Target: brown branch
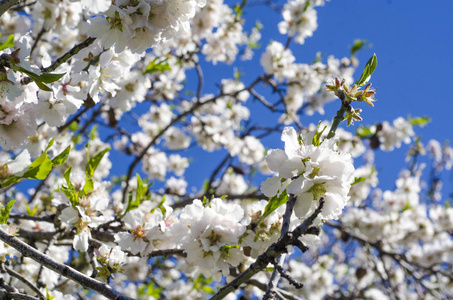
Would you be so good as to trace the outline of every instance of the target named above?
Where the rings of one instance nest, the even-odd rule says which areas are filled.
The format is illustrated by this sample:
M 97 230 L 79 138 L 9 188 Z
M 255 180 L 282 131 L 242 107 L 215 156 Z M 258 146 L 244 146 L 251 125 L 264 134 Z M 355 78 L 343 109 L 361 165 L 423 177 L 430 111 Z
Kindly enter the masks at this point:
M 132 299 L 120 293 L 112 288 L 108 285 L 99 281 L 89 277 L 78 271 L 66 265 L 60 263 L 54 260 L 50 257 L 42 253 L 25 243 L 16 237 L 11 235 L 0 229 L 0 239 L 4 242 L 17 250 L 25 257 L 29 257 L 39 263 L 65 277 L 73 280 L 83 286 L 84 288 L 91 289 L 101 294 L 109 299 L 116 300 L 132 300 Z
M 232 292 L 240 287 L 244 283 L 248 281 L 251 277 L 265 268 L 270 263 L 282 254 L 287 252 L 287 245 L 297 245 L 301 242 L 298 240 L 300 236 L 309 232 L 314 221 L 321 211 L 324 205 L 324 199 L 321 198 L 319 206 L 312 215 L 308 218 L 292 232 L 288 232 L 278 240 L 280 241 L 273 244 L 252 263 L 249 268 L 240 274 L 228 284 L 221 288 L 210 300 L 218 300 L 222 299 Z
M 260 82 L 269 77 L 267 76 L 260 76 L 248 87 L 230 94 L 224 94 L 223 92 L 216 96 L 203 102 L 194 103 L 192 107 L 186 111 L 179 115 L 174 119 L 153 138 L 148 144 L 133 161 L 128 170 L 127 177 L 125 181 L 125 186 L 123 190 L 122 201 L 125 204 L 127 197 L 127 191 L 129 187 L 129 182 L 131 178 L 135 168 L 138 164 L 143 158 L 151 147 L 155 145 L 159 138 L 170 128 L 175 124 L 182 120 L 186 116 L 194 112 L 199 108 L 209 103 L 215 102 L 218 99 L 225 96 L 231 96 L 235 97 L 240 93 L 244 91 L 248 91 L 258 84 Z
M 0 3 L 0 16 L 1 16 L 8 10 L 15 5 L 19 3 L 19 1 L 17 0 L 1 0 Z
M 12 269 L 8 267 L 3 265 L 2 267 L 4 268 L 5 272 L 7 272 L 9 275 L 14 277 L 26 284 L 27 286 L 37 294 L 37 296 L 43 299 L 47 299 L 46 298 L 38 288 L 31 282 L 26 278 Z

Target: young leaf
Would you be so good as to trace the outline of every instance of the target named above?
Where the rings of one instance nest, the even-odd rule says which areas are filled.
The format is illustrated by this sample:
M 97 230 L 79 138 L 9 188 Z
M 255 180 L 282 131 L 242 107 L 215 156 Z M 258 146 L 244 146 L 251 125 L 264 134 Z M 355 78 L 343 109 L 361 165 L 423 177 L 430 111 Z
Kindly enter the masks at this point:
M 61 187 L 61 191 L 66 195 L 70 202 L 74 207 L 79 204 L 78 198 L 78 194 L 75 190 L 75 188 L 71 182 L 70 179 L 70 174 L 73 166 L 69 166 L 71 167 L 68 167 L 63 176 L 66 181 L 67 185 L 67 187 L 63 186 Z
M 58 155 L 52 159 L 52 165 L 55 166 L 59 166 L 63 164 L 67 161 L 71 148 L 70 144 L 65 150 Z
M 321 124 L 321 121 L 319 121 L 316 131 L 316 132 L 313 138 L 312 143 L 315 146 L 319 146 L 322 142 L 320 141 L 322 134 L 325 130 L 327 127 L 328 126 L 323 126 L 325 127 L 321 130 L 323 131 L 319 131 L 319 128 Z
M 94 189 L 94 183 L 92 179 L 88 177 L 86 177 L 86 180 L 83 188 L 82 191 L 81 195 L 87 195 L 91 193 Z
M 202 287 L 202 290 L 207 293 L 210 294 L 214 295 L 215 293 L 214 289 L 210 286 L 205 285 L 205 286 Z
M 157 57 L 152 61 L 150 62 L 145 70 L 142 74 L 145 75 L 151 73 L 157 72 L 170 71 L 171 69 L 171 68 L 168 62 L 168 58 L 162 61 L 158 62 L 157 63 L 158 58 Z
M 424 126 L 431 121 L 431 118 L 427 117 L 418 117 L 414 118 L 408 118 L 409 123 L 414 126 L 418 126 L 422 127 Z
M 359 126 L 356 131 L 357 136 L 361 138 L 368 138 L 372 136 L 373 134 L 370 127 L 363 126 Z
M 362 40 L 358 39 L 357 40 L 356 39 L 350 49 L 351 51 L 351 57 L 355 56 L 356 53 L 360 50 L 366 48 L 370 48 L 371 46 L 372 45 L 368 44 L 366 40 Z
M 148 186 L 146 183 L 144 184 L 139 174 L 137 172 L 136 176 L 137 180 L 137 185 L 136 198 L 141 201 L 141 199 L 145 196 L 147 192 Z
M 166 210 L 164 206 L 163 205 L 166 199 L 165 198 L 165 194 L 162 198 L 162 199 L 158 205 L 159 206 L 157 206 L 151 210 L 151 213 L 154 213 L 155 210 L 159 208 L 161 211 L 163 216 L 165 217 L 166 215 Z
M 364 177 L 356 177 L 355 176 L 354 181 L 351 185 L 351 186 L 364 181 L 367 179 Z
M 37 84 L 39 88 L 45 91 L 52 92 L 52 89 L 45 85 L 44 83 L 50 83 L 54 82 L 58 80 L 66 74 L 64 73 L 54 73 L 56 74 L 50 73 L 43 73 L 40 75 L 33 73 L 33 72 L 19 66 L 15 65 L 11 65 L 11 68 L 15 71 L 20 72 L 27 75 Z
M 289 200 L 289 196 L 287 194 L 285 189 L 280 195 L 281 196 L 276 195 L 270 199 L 269 200 L 268 204 L 266 206 L 263 214 L 260 218 L 258 222 L 259 223 L 260 223 L 268 216 L 279 207 L 284 204 Z
M 22 178 L 35 179 L 45 179 L 52 169 L 52 162 L 46 152 L 43 152 L 40 157 L 39 157 L 34 161 L 32 163 L 29 167 L 29 169 L 21 176 Z
M 87 176 L 91 178 L 92 177 L 100 162 L 104 156 L 109 150 L 110 152 L 110 148 L 108 147 L 94 156 L 93 158 L 90 158 L 86 166 L 86 170 L 85 172 Z
M 14 47 L 14 36 L 12 33 L 11 36 L 10 34 L 5 42 L 0 42 L 0 51 L 1 51 L 10 47 Z
M 148 191 L 148 189 L 151 184 L 148 184 L 146 179 L 145 183 L 144 183 L 139 175 L 140 174 L 136 174 L 137 182 L 137 187 L 135 200 L 133 197 L 133 193 L 131 191 L 129 194 L 129 198 L 126 210 L 125 209 L 124 215 L 129 211 L 138 208 L 141 203 L 146 200 L 150 197 L 146 197 L 146 195 Z M 151 211 L 152 213 L 155 209 L 155 208 Z M 165 199 L 165 197 L 162 198 Z
M 6 205 L 6 207 L 1 204 L 0 205 L 0 224 L 6 224 L 8 220 L 10 213 L 15 202 L 15 200 L 10 200 Z
M 360 78 L 357 82 L 356 81 L 357 86 L 361 86 L 367 83 L 371 77 L 371 76 L 375 70 L 377 65 L 377 58 L 375 54 L 373 54 L 373 55 L 368 61 Z
M 11 68 L 15 71 L 20 72 L 27 75 L 36 83 L 39 88 L 45 91 L 52 92 L 52 89 L 51 89 L 44 84 L 38 75 L 32 72 L 21 67 L 16 65 L 12 65 Z
M 50 296 L 48 288 L 46 286 L 46 300 L 51 300 L 55 298 L 55 296 Z
M 51 83 L 57 81 L 65 75 L 67 73 L 49 73 L 43 72 L 39 77 L 40 81 L 46 83 Z
M 36 215 L 36 214 L 38 210 L 38 205 L 37 205 L 32 209 L 25 203 L 26 208 L 27 212 L 28 215 L 32 216 Z
M 4 188 L 9 186 L 18 182 L 23 178 L 21 177 L 14 176 L 10 178 L 8 178 L 2 182 L 0 184 L 0 188 Z
M 68 186 L 68 187 L 73 188 L 74 188 L 70 180 L 70 175 L 72 168 L 72 166 L 69 166 L 66 170 L 63 175 L 64 180 L 65 179 Z

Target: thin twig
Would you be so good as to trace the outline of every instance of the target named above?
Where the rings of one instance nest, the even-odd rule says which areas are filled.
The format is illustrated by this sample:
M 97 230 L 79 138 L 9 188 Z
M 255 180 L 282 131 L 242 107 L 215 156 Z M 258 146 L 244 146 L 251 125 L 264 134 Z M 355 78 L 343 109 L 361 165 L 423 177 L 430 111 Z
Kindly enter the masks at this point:
M 191 108 L 184 112 L 179 115 L 174 119 L 156 135 L 140 153 L 134 160 L 129 167 L 126 180 L 125 181 L 125 186 L 123 190 L 122 201 L 125 204 L 127 197 L 127 191 L 129 187 L 129 182 L 132 177 L 134 170 L 138 164 L 143 158 L 151 147 L 155 145 L 159 138 L 170 128 L 175 124 L 182 120 L 186 116 L 194 112 L 199 108 L 209 103 L 215 102 L 218 99 L 225 96 L 231 96 L 235 97 L 240 93 L 244 91 L 248 91 L 262 81 L 270 76 L 260 76 L 251 83 L 249 87 L 243 89 L 230 94 L 225 94 L 221 93 L 203 102 L 198 102 L 194 104 Z
M 59 66 L 68 60 L 73 56 L 83 49 L 86 48 L 92 44 L 96 39 L 97 38 L 90 37 L 88 38 L 82 42 L 76 45 L 63 55 L 54 61 L 51 65 L 47 67 L 42 69 L 43 72 L 51 72 L 55 70 Z
M 46 298 L 38 288 L 31 282 L 26 278 L 12 269 L 6 266 L 4 266 L 5 271 L 10 275 L 16 278 L 24 283 L 32 290 L 36 293 L 38 297 L 40 297 L 44 299 L 46 299 Z
M 280 238 L 284 237 L 287 233 L 289 229 L 291 216 L 295 205 L 296 197 L 297 196 L 291 195 L 286 205 L 286 209 L 284 214 L 281 232 L 281 236 Z M 280 279 L 280 275 L 277 269 L 278 268 L 274 268 L 273 272 L 269 281 L 266 292 L 263 299 L 271 299 L 275 293 L 275 289 L 277 286 Z M 276 258 L 274 265 L 283 264 L 284 262 L 284 256 Z
M 311 227 L 314 221 L 321 212 L 324 205 L 324 199 L 321 197 L 319 205 L 315 212 L 292 232 L 288 232 L 286 235 L 279 239 L 279 241 L 273 244 L 252 263 L 249 268 L 240 274 L 228 284 L 221 288 L 210 300 L 218 300 L 222 299 L 232 292 L 240 287 L 244 283 L 248 281 L 251 277 L 265 268 L 268 264 L 287 251 L 287 246 L 290 245 L 297 244 L 301 235 L 307 233 Z
M 0 16 L 1 16 L 8 10 L 15 5 L 19 3 L 19 1 L 17 0 L 1 0 L 0 3 Z
M 31 296 L 17 292 L 9 292 L 3 289 L 0 289 L 0 299 L 9 299 L 28 300 L 41 300 L 46 298 L 40 298 L 32 296 Z
M 89 277 L 82 273 L 68 266 L 58 262 L 46 255 L 33 248 L 16 237 L 11 235 L 0 229 L 0 239 L 4 242 L 17 250 L 25 257 L 29 257 L 39 263 L 65 277 L 73 280 L 83 286 L 84 288 L 91 289 L 103 295 L 109 299 L 116 300 L 132 300 L 132 299 L 120 293 L 112 288 L 108 285 L 99 281 Z

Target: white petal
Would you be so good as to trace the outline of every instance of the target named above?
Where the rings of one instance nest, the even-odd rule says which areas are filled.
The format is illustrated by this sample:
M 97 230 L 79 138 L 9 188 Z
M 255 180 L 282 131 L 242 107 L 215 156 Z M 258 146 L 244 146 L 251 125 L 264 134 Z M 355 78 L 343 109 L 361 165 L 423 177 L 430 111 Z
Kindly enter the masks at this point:
M 79 217 L 78 211 L 71 206 L 69 206 L 62 210 L 61 215 L 60 213 L 59 219 L 64 222 L 70 224 L 72 224 L 78 221 Z
M 305 193 L 296 198 L 297 199 L 294 208 L 294 212 L 297 217 L 300 218 L 304 218 L 307 214 L 311 212 L 311 208 L 314 202 L 313 201 L 313 195 L 310 193 Z
M 285 142 L 285 151 L 287 155 L 291 158 L 293 156 L 298 154 L 298 149 L 299 151 L 300 147 L 297 134 L 294 128 L 290 127 L 285 127 L 282 133 L 281 140 Z
M 279 176 L 283 177 L 284 178 L 291 178 L 300 174 L 304 171 L 305 167 L 303 163 L 302 162 L 302 158 L 300 157 L 294 156 L 286 161 L 280 168 L 279 171 Z
M 268 197 L 272 197 L 276 195 L 278 191 L 281 187 L 281 178 L 277 176 L 276 176 L 269 178 L 261 184 L 261 191 L 264 195 Z
M 13 161 L 7 162 L 9 172 L 11 172 L 11 174 L 20 175 L 19 173 L 24 171 L 31 163 L 31 157 L 27 149 L 26 149 L 20 153 Z
M 74 236 L 73 245 L 74 249 L 78 251 L 85 252 L 88 250 L 88 245 L 89 233 L 87 232 L 83 232 L 79 234 Z
M 304 184 L 305 177 L 301 176 L 291 182 L 286 189 L 288 194 L 299 195 L 302 193 L 302 189 Z
M 269 169 L 275 172 L 279 172 L 280 167 L 284 164 L 288 157 L 284 151 L 280 149 L 272 149 L 270 150 L 269 150 L 266 157 L 266 161 L 269 167 Z

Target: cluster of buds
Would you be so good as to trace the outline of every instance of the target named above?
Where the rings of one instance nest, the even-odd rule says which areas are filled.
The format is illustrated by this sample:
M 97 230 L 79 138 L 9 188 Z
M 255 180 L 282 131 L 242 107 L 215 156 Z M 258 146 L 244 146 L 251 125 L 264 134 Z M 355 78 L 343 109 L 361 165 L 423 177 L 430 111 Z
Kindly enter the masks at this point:
M 337 97 L 342 100 L 343 107 L 345 108 L 344 120 L 347 120 L 347 126 L 350 126 L 354 120 L 361 121 L 362 119 L 359 114 L 361 113 L 362 109 L 355 109 L 351 106 L 351 102 L 356 101 L 360 102 L 364 101 L 371 106 L 373 106 L 375 91 L 371 89 L 371 83 L 367 84 L 363 90 L 359 90 L 360 86 L 356 84 L 349 86 L 345 84 L 345 79 L 341 80 L 337 77 L 335 77 L 332 84 L 326 84 L 327 90 L 334 92 Z

